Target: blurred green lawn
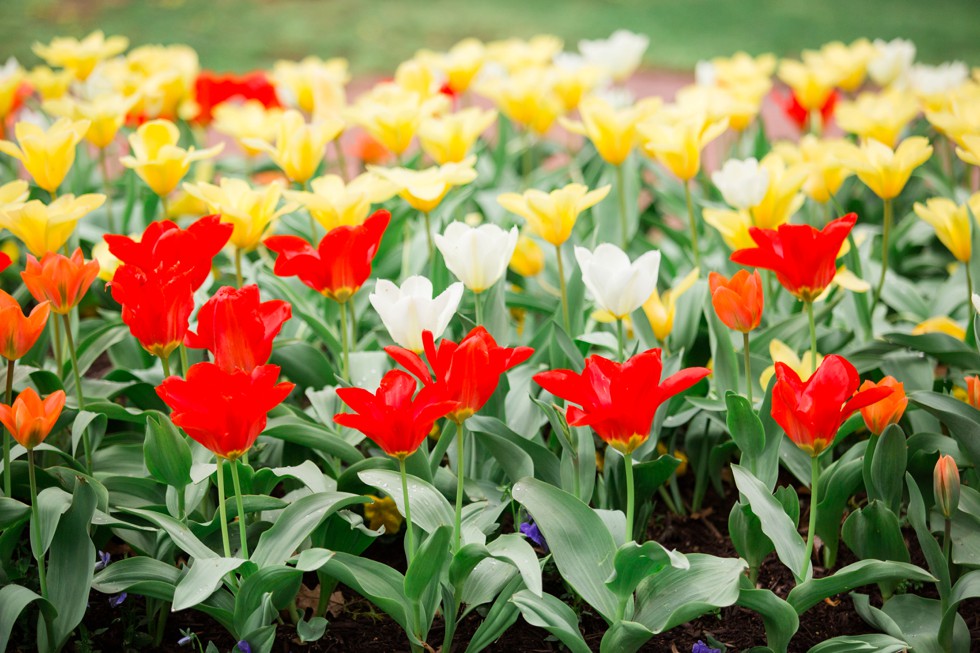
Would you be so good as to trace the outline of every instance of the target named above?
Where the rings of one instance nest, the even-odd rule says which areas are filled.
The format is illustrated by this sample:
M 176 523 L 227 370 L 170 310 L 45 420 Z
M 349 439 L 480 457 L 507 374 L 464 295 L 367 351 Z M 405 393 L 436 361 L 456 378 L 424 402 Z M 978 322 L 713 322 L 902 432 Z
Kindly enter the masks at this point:
M 919 46 L 919 60 L 936 63 L 956 58 L 980 66 L 980 0 L 562 0 L 495 0 L 491 2 L 448 0 L 3 0 L 3 18 L 0 22 L 0 59 L 13 54 L 29 67 L 38 61 L 30 51 L 31 43 L 58 35 L 82 35 L 96 28 L 130 37 L 133 44 L 185 42 L 198 50 L 203 66 L 218 70 L 242 71 L 267 66 L 278 58 L 299 58 L 308 54 L 348 57 L 355 73 L 384 73 L 422 47 L 444 49 L 466 35 L 486 40 L 548 32 L 563 37 L 571 50 L 580 38 L 602 38 L 621 26 L 651 36 L 646 64 L 662 68 L 691 69 L 697 60 L 743 49 L 753 53 L 768 51 L 787 56 L 834 39 L 848 41 L 858 37 L 911 38 Z

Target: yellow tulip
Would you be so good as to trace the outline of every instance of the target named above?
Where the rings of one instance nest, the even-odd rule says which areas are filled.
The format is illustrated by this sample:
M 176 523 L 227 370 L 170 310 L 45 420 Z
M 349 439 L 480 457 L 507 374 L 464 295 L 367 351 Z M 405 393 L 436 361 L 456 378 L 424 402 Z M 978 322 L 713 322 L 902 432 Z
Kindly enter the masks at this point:
M 925 137 L 911 137 L 902 141 L 895 150 L 875 140 L 867 140 L 859 147 L 852 145 L 844 152 L 841 158 L 844 165 L 851 169 L 876 195 L 884 200 L 893 199 L 899 195 L 907 183 L 913 170 L 929 159 L 933 150 Z
M 842 139 L 824 139 L 808 134 L 800 139 L 799 143 L 781 142 L 774 146 L 773 151 L 791 167 L 801 167 L 807 174 L 802 186 L 803 193 L 815 201 L 824 204 L 837 193 L 844 180 L 854 174 L 840 162 L 840 156 L 847 151 L 848 143 Z
M 350 80 L 347 60 L 342 58 L 323 60 L 315 56 L 309 56 L 298 62 L 281 60 L 274 63 L 272 75 L 278 91 L 284 96 L 283 100 L 286 105 L 295 107 L 308 114 L 313 114 L 316 110 L 321 98 L 328 96 L 343 98 L 345 94 L 343 89 Z
M 422 149 L 438 164 L 463 161 L 481 134 L 493 124 L 497 117 L 497 112 L 492 110 L 485 111 L 479 108 L 471 107 L 452 114 L 428 118 L 422 121 L 418 130 L 418 136 Z
M 16 208 L 26 202 L 29 196 L 29 187 L 26 181 L 22 180 L 15 180 L 0 186 L 0 211 L 12 208 Z
M 501 65 L 512 73 L 522 70 L 548 65 L 562 51 L 563 43 L 561 39 L 551 35 L 537 35 L 527 40 L 513 38 L 489 43 L 486 47 L 487 59 Z
M 368 170 L 375 173 L 395 186 L 399 195 L 411 206 L 422 213 L 429 214 L 438 206 L 451 188 L 467 184 L 476 179 L 477 173 L 474 167 L 475 157 L 470 157 L 461 162 L 446 164 L 421 170 L 414 170 L 406 168 L 385 168 L 374 166 L 368 166 Z
M 578 108 L 583 98 L 596 87 L 603 78 L 603 70 L 596 66 L 585 64 L 584 65 L 566 66 L 558 65 L 551 67 L 551 73 L 553 77 L 552 89 L 561 102 L 564 112 L 571 112 Z
M 966 333 L 964 328 L 947 316 L 938 316 L 929 318 L 915 326 L 911 331 L 912 335 L 922 335 L 934 333 L 943 333 L 961 341 L 965 339 Z
M 68 70 L 55 71 L 46 66 L 37 66 L 28 74 L 28 80 L 37 91 L 43 100 L 52 100 L 60 98 L 66 95 L 70 85 L 74 78 L 72 71 Z
M 279 121 L 275 145 L 252 138 L 247 138 L 243 141 L 247 146 L 266 152 L 291 181 L 304 184 L 315 174 L 326 153 L 326 146 L 339 135 L 345 125 L 342 120 L 334 118 L 308 124 L 297 110 L 287 110 L 282 115 Z
M 55 193 L 74 163 L 76 147 L 84 136 L 90 125 L 89 121 L 73 121 L 62 117 L 46 130 L 35 124 L 21 121 L 14 126 L 17 144 L 4 140 L 0 140 L 0 151 L 20 160 L 29 174 L 33 177 L 37 185 L 51 193 Z
M 495 78 L 486 80 L 477 87 L 477 92 L 493 101 L 501 112 L 517 125 L 541 135 L 547 133 L 564 110 L 563 102 L 554 89 L 554 77 L 549 70 L 542 68 L 526 68 L 506 78 Z
M 372 501 L 364 505 L 364 515 L 370 529 L 377 531 L 383 526 L 385 534 L 397 534 L 400 530 L 403 519 L 393 499 L 389 497 L 368 496 Z
M 211 213 L 220 213 L 222 222 L 231 223 L 234 227 L 230 241 L 232 245 L 243 251 L 254 250 L 271 230 L 279 217 L 298 208 L 298 203 L 288 202 L 279 208 L 279 202 L 283 192 L 283 183 L 275 182 L 261 188 L 252 189 L 243 179 L 224 177 L 218 186 L 204 182 L 183 184 L 184 189 L 192 196 L 206 203 Z
M 247 156 L 254 157 L 260 153 L 261 149 L 249 146 L 244 142 L 251 139 L 268 142 L 274 140 L 278 129 L 278 124 L 283 112 L 278 108 L 267 108 L 257 100 L 249 100 L 243 103 L 223 102 L 213 109 L 214 119 L 212 123 L 213 128 L 220 133 L 232 137 Z
M 695 268 L 675 285 L 671 289 L 664 291 L 662 296 L 656 289 L 642 306 L 644 312 L 658 341 L 664 343 L 672 332 L 676 310 L 676 302 L 699 278 L 699 269 Z
M 178 146 L 180 131 L 173 122 L 158 119 L 144 123 L 128 138 L 133 155 L 120 158 L 122 165 L 135 170 L 138 176 L 160 197 L 164 197 L 174 190 L 189 170 L 191 163 L 216 156 L 223 148 L 223 144 L 202 150 L 196 150 L 193 146 L 185 150 Z
M 637 124 L 654 115 L 661 105 L 660 98 L 649 98 L 641 101 L 632 106 L 620 109 L 614 108 L 607 100 L 597 97 L 588 97 L 582 101 L 579 107 L 581 122 L 559 117 L 560 124 L 571 132 L 586 136 L 593 144 L 601 157 L 611 165 L 620 165 L 627 159 L 639 140 Z
M 338 175 L 327 175 L 313 179 L 310 184 L 312 191 L 285 191 L 286 197 L 303 205 L 317 221 L 328 231 L 340 226 L 354 226 L 362 224 L 370 213 L 371 205 L 385 201 L 394 195 L 399 188 L 375 173 L 369 172 L 360 175 L 346 184 Z
M 79 120 L 86 120 L 90 123 L 84 138 L 99 149 L 103 149 L 112 143 L 125 121 L 127 114 L 137 101 L 135 96 L 127 98 L 114 93 L 98 94 L 90 102 L 66 97 L 44 102 L 43 108 L 48 114 Z
M 861 38 L 848 45 L 838 41 L 825 44 L 819 51 L 804 51 L 802 57 L 804 62 L 816 68 L 824 69 L 829 77 L 835 80 L 834 85 L 846 92 L 853 92 L 860 87 L 866 77 L 868 64 L 878 51 L 867 39 Z
M 718 57 L 711 60 L 711 66 L 715 83 L 719 86 L 728 90 L 738 97 L 759 105 L 772 88 L 771 78 L 776 67 L 776 58 L 771 54 L 764 54 L 754 57 L 744 52 L 738 52 L 728 58 Z
M 770 380 L 775 375 L 775 363 L 782 363 L 790 367 L 804 381 L 808 380 L 823 361 L 823 356 L 817 353 L 815 361 L 812 353 L 808 348 L 801 358 L 789 346 L 777 339 L 772 339 L 770 343 L 769 350 L 773 365 L 766 368 L 760 376 L 760 384 L 762 388 L 767 388 Z
M 0 121 L 6 118 L 12 108 L 18 92 L 24 79 L 25 73 L 15 58 L 11 57 L 6 63 L 0 66 Z M 3 128 L 0 126 L 0 136 L 3 132 Z
M 407 91 L 415 93 L 422 97 L 429 97 L 438 93 L 442 83 L 439 72 L 430 58 L 418 57 L 401 62 L 395 70 L 394 83 Z
M 710 121 L 728 120 L 729 127 L 735 131 L 741 132 L 748 128 L 757 117 L 761 109 L 761 98 L 756 99 L 740 96 L 731 89 L 716 86 L 690 85 L 679 90 L 676 96 L 676 104 L 692 111 L 706 114 Z
M 469 88 L 477 74 L 481 69 L 486 58 L 486 49 L 482 42 L 473 38 L 467 38 L 457 43 L 444 53 L 435 53 L 428 51 L 422 51 L 416 56 L 430 58 L 434 67 L 441 71 L 446 78 L 446 83 L 453 92 L 459 94 L 465 93 Z
M 128 38 L 120 36 L 113 36 L 106 39 L 102 31 L 94 31 L 82 40 L 64 37 L 54 38 L 49 45 L 34 43 L 32 50 L 50 66 L 60 67 L 70 70 L 76 78 L 83 81 L 87 79 L 94 69 L 100 62 L 120 54 L 129 46 Z
M 932 198 L 927 200 L 925 204 L 915 202 L 914 209 L 915 213 L 924 221 L 934 228 L 939 239 L 957 260 L 964 263 L 969 262 L 972 252 L 970 211 L 976 216 L 980 213 L 980 192 L 970 197 L 967 204 L 959 205 L 947 198 Z
M 125 96 L 138 95 L 138 99 L 132 110 L 133 113 L 147 119 L 163 118 L 172 119 L 196 114 L 197 109 L 193 102 L 195 81 L 200 69 L 197 53 L 190 47 L 183 45 L 151 45 L 136 48 L 128 53 L 122 69 L 116 70 L 113 61 L 106 62 L 110 77 L 118 77 L 117 92 Z
M 717 230 L 728 247 L 733 250 L 751 248 L 756 246 L 749 234 L 749 229 L 754 226 L 751 216 L 747 210 L 718 209 L 710 207 L 704 207 L 702 214 L 705 222 Z
M 582 184 L 573 183 L 547 193 L 536 189 L 529 189 L 522 194 L 512 193 L 505 193 L 497 197 L 499 204 L 509 211 L 523 217 L 531 231 L 546 241 L 556 246 L 560 246 L 571 236 L 572 230 L 581 212 L 595 205 L 607 196 L 611 187 L 607 185 L 592 191 Z
M 969 135 L 980 135 L 980 92 L 976 96 L 951 102 L 949 106 L 938 110 L 929 110 L 925 111 L 925 117 L 934 128 L 961 147 L 965 147 L 964 138 Z M 976 85 L 979 89 L 980 85 Z
M 705 146 L 723 133 L 728 127 L 728 120 L 710 121 L 704 113 L 688 113 L 680 110 L 676 106 L 670 111 L 662 111 L 652 118 L 638 125 L 638 129 L 642 139 L 643 150 L 650 156 L 655 158 L 681 180 L 686 182 L 694 178 L 700 169 L 701 152 Z
M 397 156 L 401 156 L 409 147 L 420 125 L 425 119 L 445 111 L 449 103 L 448 98 L 441 94 L 426 97 L 405 89 L 395 83 L 383 83 L 374 87 L 371 91 L 360 97 L 347 114 L 347 119 L 361 126 L 388 150 Z
M 510 269 L 516 273 L 526 278 L 537 276 L 544 268 L 545 264 L 545 259 L 543 251 L 537 243 L 531 237 L 522 234 L 518 239 L 514 252 L 510 260 L 509 265 Z
M 880 93 L 863 93 L 854 101 L 840 102 L 835 111 L 836 121 L 841 128 L 863 139 L 874 139 L 890 147 L 894 147 L 902 131 L 919 114 L 919 105 L 913 95 L 899 91 L 892 91 Z
M 820 110 L 825 104 L 833 91 L 838 79 L 836 71 L 824 66 L 792 60 L 784 60 L 779 64 L 778 77 L 791 88 L 799 104 L 806 110 L 810 112 Z
M 779 225 L 787 223 L 792 216 L 802 206 L 804 199 L 799 191 L 807 177 L 807 170 L 802 166 L 787 166 L 783 159 L 773 153 L 763 158 L 760 164 L 768 173 L 769 183 L 766 193 L 761 202 L 749 209 L 754 226 L 765 229 L 776 229 Z
M 0 227 L 8 229 L 13 235 L 20 239 L 33 255 L 40 257 L 49 252 L 56 252 L 67 242 L 80 219 L 103 204 L 106 197 L 100 194 L 88 194 L 77 197 L 67 193 L 47 205 L 38 200 L 32 200 L 22 204 L 15 204 L 0 208 Z
M 956 152 L 958 157 L 966 163 L 975 166 L 980 166 L 980 135 L 971 135 L 962 136 L 962 147 L 957 147 Z

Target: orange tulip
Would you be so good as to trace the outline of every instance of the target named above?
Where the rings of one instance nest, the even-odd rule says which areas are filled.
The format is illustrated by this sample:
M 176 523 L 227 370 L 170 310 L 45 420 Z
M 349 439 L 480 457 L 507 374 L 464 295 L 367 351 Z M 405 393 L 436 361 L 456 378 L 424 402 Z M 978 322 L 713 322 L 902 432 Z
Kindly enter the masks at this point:
M 974 408 L 980 409 L 980 376 L 975 375 L 971 377 L 965 377 L 967 388 L 967 402 Z
M 735 331 L 747 333 L 758 327 L 761 321 L 764 303 L 764 297 L 761 276 L 757 270 L 750 274 L 747 270 L 740 270 L 729 279 L 716 272 L 709 273 L 709 285 L 713 306 L 717 314 L 724 324 Z
M 46 301 L 39 303 L 31 312 L 29 316 L 24 315 L 18 301 L 4 291 L 0 290 L 0 355 L 10 361 L 18 360 L 26 354 L 34 345 L 44 328 L 50 313 L 50 304 Z
M 58 420 L 64 406 L 66 397 L 63 390 L 56 391 L 42 401 L 34 389 L 28 388 L 18 395 L 12 406 L 0 403 L 0 421 L 9 431 L 14 439 L 28 450 L 32 450 L 46 438 Z
M 880 435 L 889 425 L 897 423 L 903 415 L 908 403 L 908 399 L 904 391 L 904 384 L 897 381 L 893 376 L 887 376 L 877 383 L 867 380 L 859 387 L 861 391 L 871 388 L 880 387 L 892 388 L 892 392 L 889 396 L 875 403 L 861 409 L 861 414 L 868 429 L 875 435 Z
M 934 469 L 934 495 L 936 506 L 948 521 L 957 511 L 960 497 L 960 477 L 958 467 L 952 456 L 941 454 Z
M 21 274 L 23 281 L 33 296 L 39 301 L 49 301 L 53 311 L 59 314 L 67 314 L 79 303 L 98 274 L 99 264 L 94 260 L 86 263 L 80 247 L 69 258 L 63 255 L 51 252 L 45 254 L 39 263 L 32 255 L 28 255 L 25 269 Z

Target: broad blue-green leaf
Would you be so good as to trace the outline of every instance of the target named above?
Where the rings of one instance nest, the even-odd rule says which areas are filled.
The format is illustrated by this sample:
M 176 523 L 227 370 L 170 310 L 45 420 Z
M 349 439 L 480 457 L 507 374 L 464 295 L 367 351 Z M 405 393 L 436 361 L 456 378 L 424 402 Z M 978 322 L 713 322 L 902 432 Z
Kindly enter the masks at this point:
M 144 509 L 120 507 L 121 511 L 138 516 L 150 522 L 165 531 L 179 548 L 194 558 L 201 559 L 212 557 L 218 557 L 218 555 L 197 538 L 186 525 L 168 515 Z
M 433 583 L 437 583 L 442 574 L 449 565 L 451 558 L 449 550 L 453 527 L 446 525 L 438 528 L 428 537 L 419 549 L 407 570 L 404 581 L 404 589 L 406 597 L 411 601 L 419 601 L 425 592 L 431 587 Z
M 908 643 L 890 636 L 881 634 L 870 634 L 866 635 L 849 635 L 832 638 L 810 648 L 808 653 L 900 653 L 908 649 Z
M 35 559 L 45 555 L 48 550 L 55 535 L 59 523 L 63 515 L 70 509 L 72 502 L 72 495 L 57 487 L 48 487 L 37 494 L 39 523 L 31 525 L 31 546 Z
M 468 643 L 465 653 L 478 653 L 498 639 L 516 621 L 519 614 L 519 609 L 511 600 L 512 596 L 522 585 L 522 581 L 519 577 L 515 577 L 503 588 L 492 605 Z
M 795 608 L 798 614 L 802 614 L 813 606 L 825 599 L 869 584 L 895 580 L 907 580 L 923 582 L 936 582 L 935 577 L 915 565 L 899 562 L 872 560 L 863 560 L 842 568 L 831 576 L 815 579 L 811 579 L 801 583 L 791 590 L 786 601 Z
M 269 426 L 263 431 L 263 435 L 317 450 L 338 458 L 345 463 L 352 464 L 364 459 L 363 454 L 331 430 L 320 425 L 303 420 L 297 417 L 289 416 L 269 420 Z
M 324 634 L 328 625 L 328 621 L 324 617 L 312 616 L 309 621 L 301 620 L 296 624 L 297 633 L 302 643 L 318 641 Z
M 799 618 L 792 606 L 767 589 L 754 589 L 750 587 L 741 587 L 736 604 L 754 612 L 762 618 L 765 628 L 768 647 L 775 653 L 786 653 L 790 641 L 799 628 Z
M 356 503 L 366 503 L 368 498 L 341 492 L 325 492 L 309 495 L 296 501 L 281 512 L 273 526 L 262 534 L 250 559 L 260 568 L 267 566 L 284 564 L 317 526 L 332 513 Z
M 229 573 L 239 568 L 246 560 L 239 558 L 227 558 L 222 557 L 194 560 L 193 564 L 179 581 L 175 589 L 172 605 L 172 610 L 177 611 L 192 607 L 205 601 L 221 584 L 224 577 Z
M 645 626 L 636 622 L 623 620 L 616 623 L 605 632 L 600 644 L 600 653 L 634 653 L 655 635 Z
M 746 398 L 739 395 L 734 392 L 728 392 L 725 397 L 726 405 L 728 410 L 727 419 L 727 424 L 730 434 L 743 455 L 742 464 L 751 470 L 751 461 L 756 460 L 765 451 L 766 437 L 761 421 L 755 411 Z
M 980 438 L 975 437 L 980 425 L 980 411 L 954 397 L 933 392 L 916 392 L 909 396 L 910 400 L 936 417 L 946 426 L 959 444 L 962 452 L 968 457 L 975 467 L 980 467 Z
M 408 632 L 410 607 L 404 593 L 404 579 L 402 575 L 387 565 L 373 560 L 343 553 L 337 552 L 320 568 L 345 585 L 352 588 L 390 616 Z
M 920 653 L 968 653 L 970 649 L 970 634 L 966 624 L 961 616 L 953 614 L 952 642 L 945 647 L 939 640 L 939 624 L 942 619 L 942 605 L 939 600 L 931 599 L 912 594 L 900 594 L 891 598 L 882 606 L 881 611 L 887 615 L 901 627 L 904 639 L 908 642 L 910 650 Z
M 578 628 L 578 617 L 570 607 L 557 598 L 547 593 L 538 597 L 525 589 L 514 594 L 511 600 L 520 610 L 525 620 L 531 625 L 544 629 L 557 638 L 573 653 L 589 653 L 590 650 Z
M 150 414 L 147 418 L 143 448 L 145 464 L 150 473 L 158 480 L 179 489 L 191 483 L 190 473 L 192 457 L 189 445 L 167 416 L 160 414 Z
M 454 524 L 454 510 L 446 498 L 433 486 L 413 476 L 408 476 L 407 480 L 409 492 L 412 521 L 428 533 L 432 533 L 440 526 Z M 376 487 L 394 500 L 401 514 L 405 514 L 401 477 L 399 472 L 378 469 L 361 471 L 358 475 L 362 482 L 370 486 Z
M 614 573 L 613 561 L 617 547 L 611 535 L 599 516 L 588 506 L 572 495 L 535 479 L 524 479 L 512 487 L 512 497 L 527 509 L 547 540 L 556 565 L 563 577 L 581 597 L 609 621 L 613 621 L 619 601 L 605 583 Z
M 0 497 L 0 530 L 4 530 L 26 518 L 30 512 L 30 506 L 10 497 Z
M 120 560 L 109 565 L 93 577 L 92 588 L 105 594 L 117 594 L 121 592 L 131 592 L 166 601 L 172 601 L 174 590 L 181 573 L 175 566 L 147 556 L 135 556 Z
M 763 532 L 768 536 L 773 543 L 780 561 L 792 571 L 795 577 L 800 572 L 805 560 L 805 542 L 796 530 L 795 526 L 780 504 L 760 480 L 738 465 L 732 465 L 734 481 L 740 492 L 745 496 L 752 508 L 753 513 L 759 518 Z
M 899 425 L 893 424 L 888 427 L 877 441 L 871 463 L 871 476 L 875 497 L 880 498 L 891 511 L 897 514 L 900 508 L 904 487 L 904 477 L 907 461 L 907 442 L 905 434 Z
M 9 584 L 0 588 L 0 651 L 8 650 L 10 643 L 10 635 L 17 619 L 24 609 L 33 602 L 37 602 L 41 611 L 43 624 L 51 623 L 56 615 L 56 611 L 50 603 L 29 589 L 15 584 Z
M 632 595 L 637 586 L 644 578 L 657 573 L 669 566 L 681 569 L 689 569 L 689 563 L 683 554 L 665 548 L 655 541 L 648 541 L 641 545 L 634 542 L 627 542 L 616 551 L 614 562 L 614 573 L 605 583 L 621 600 Z

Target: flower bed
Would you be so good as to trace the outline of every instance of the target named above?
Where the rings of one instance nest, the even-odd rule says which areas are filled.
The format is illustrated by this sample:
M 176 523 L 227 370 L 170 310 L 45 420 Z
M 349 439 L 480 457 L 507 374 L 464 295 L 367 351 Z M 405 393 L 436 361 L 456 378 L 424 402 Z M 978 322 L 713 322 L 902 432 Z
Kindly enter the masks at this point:
M 0 72 L 1 226 L 13 235 L 4 242 L 1 341 L 7 362 L 0 530 L 0 650 L 363 650 L 743 651 L 967 651 L 980 636 L 980 499 L 977 476 L 980 387 L 973 248 L 980 205 L 980 77 L 959 63 L 922 66 L 908 41 L 832 43 L 792 61 L 741 53 L 704 62 L 675 98 L 632 97 L 627 84 L 648 44 L 644 36 L 622 31 L 568 53 L 554 36 L 490 43 L 467 39 L 446 52 L 421 52 L 384 81 L 349 99 L 347 62 L 312 57 L 239 77 L 201 70 L 195 52 L 183 46 L 129 47 L 125 37 L 60 39 L 34 47 L 43 63 L 26 72 L 12 59 Z M 783 137 L 766 122 L 775 106 L 799 132 Z

